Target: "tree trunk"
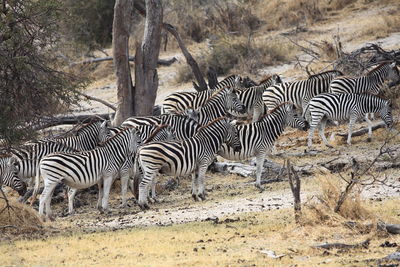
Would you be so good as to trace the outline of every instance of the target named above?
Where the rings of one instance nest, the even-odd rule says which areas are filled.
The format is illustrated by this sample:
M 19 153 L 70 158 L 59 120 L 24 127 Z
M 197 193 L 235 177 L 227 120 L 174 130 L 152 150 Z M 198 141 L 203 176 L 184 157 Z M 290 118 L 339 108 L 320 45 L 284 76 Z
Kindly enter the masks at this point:
M 161 42 L 161 32 L 163 17 L 163 10 L 161 0 L 146 0 L 146 17 L 144 35 L 142 45 L 136 44 L 135 67 L 135 84 L 134 107 L 134 111 L 135 115 L 150 115 L 152 114 L 158 86 L 157 63 Z
M 130 26 L 132 22 L 133 6 L 133 1 L 129 0 L 116 0 L 114 8 L 113 33 L 113 54 L 116 77 L 117 77 L 117 85 L 118 91 L 117 95 L 118 101 L 118 105 L 115 117 L 113 123 L 115 125 L 119 125 L 127 118 L 134 115 L 133 102 L 133 98 L 134 88 L 132 84 L 129 62 L 129 42 Z

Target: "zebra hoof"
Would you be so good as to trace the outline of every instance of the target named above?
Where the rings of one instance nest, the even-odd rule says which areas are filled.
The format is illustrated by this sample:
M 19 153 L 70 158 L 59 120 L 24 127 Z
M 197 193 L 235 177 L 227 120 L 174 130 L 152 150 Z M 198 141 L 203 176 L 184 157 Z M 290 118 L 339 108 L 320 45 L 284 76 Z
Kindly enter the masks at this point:
M 199 195 L 198 198 L 202 201 L 206 200 L 206 195 L 203 193 Z
M 331 148 L 333 148 L 333 146 L 329 144 L 326 144 L 326 147 Z
M 257 188 L 261 190 L 262 190 L 262 188 L 261 183 L 256 183 L 255 186 Z
M 119 206 L 120 209 L 124 209 L 128 207 L 127 203 L 124 203 L 120 205 Z
M 144 204 L 139 204 L 139 207 L 142 211 L 150 209 L 149 205 L 146 203 L 142 203 Z
M 366 141 L 369 142 L 373 141 L 372 140 L 372 138 L 368 137 Z

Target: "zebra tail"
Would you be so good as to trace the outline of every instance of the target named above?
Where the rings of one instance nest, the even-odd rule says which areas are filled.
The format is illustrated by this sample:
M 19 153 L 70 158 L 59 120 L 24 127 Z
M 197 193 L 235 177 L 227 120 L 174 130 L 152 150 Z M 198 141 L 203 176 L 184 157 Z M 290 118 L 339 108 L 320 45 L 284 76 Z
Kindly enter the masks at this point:
M 311 115 L 309 110 L 309 106 L 310 106 L 308 103 L 304 111 L 303 112 L 302 116 L 307 120 L 305 121 L 312 122 L 310 121 L 311 119 Z

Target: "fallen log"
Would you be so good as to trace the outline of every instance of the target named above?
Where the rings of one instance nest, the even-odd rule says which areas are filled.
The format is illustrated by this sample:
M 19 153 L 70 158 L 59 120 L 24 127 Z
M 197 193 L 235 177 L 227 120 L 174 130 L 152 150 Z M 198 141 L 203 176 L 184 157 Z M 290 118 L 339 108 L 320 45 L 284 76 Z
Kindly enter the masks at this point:
M 70 116 L 54 117 L 42 118 L 40 123 L 39 124 L 32 127 L 33 130 L 40 130 L 60 125 L 73 125 L 73 124 L 89 122 L 95 120 L 101 119 L 108 120 L 111 118 L 109 117 L 114 115 L 114 113 L 109 114 L 109 113 L 105 114 L 99 114 L 91 115 L 87 114 L 83 115 L 76 115 Z
M 368 128 L 364 128 L 362 129 L 361 129 L 352 133 L 352 137 L 360 136 L 368 133 Z M 378 129 L 386 127 L 385 123 L 383 122 L 377 124 L 373 126 L 372 127 L 372 131 L 374 131 Z M 347 133 L 345 134 L 338 133 L 337 135 L 344 139 L 347 139 L 348 135 Z
M 395 234 L 400 234 L 400 224 L 390 224 L 382 222 L 380 222 L 377 224 L 377 228 L 381 230 L 387 231 L 388 233 Z
M 113 57 L 111 56 L 107 56 L 109 57 L 95 58 L 89 59 L 77 62 L 74 62 L 69 65 L 71 67 L 78 65 L 82 65 L 96 63 L 107 61 L 113 61 Z M 170 58 L 172 59 L 158 59 L 157 64 L 161 66 L 169 66 L 178 60 L 174 57 Z M 129 60 L 130 62 L 134 62 L 135 58 L 134 56 L 129 56 Z
M 370 239 L 369 239 L 357 244 L 353 244 L 335 243 L 327 243 L 319 245 L 312 246 L 313 248 L 324 249 L 347 249 L 364 248 L 368 248 L 370 243 Z

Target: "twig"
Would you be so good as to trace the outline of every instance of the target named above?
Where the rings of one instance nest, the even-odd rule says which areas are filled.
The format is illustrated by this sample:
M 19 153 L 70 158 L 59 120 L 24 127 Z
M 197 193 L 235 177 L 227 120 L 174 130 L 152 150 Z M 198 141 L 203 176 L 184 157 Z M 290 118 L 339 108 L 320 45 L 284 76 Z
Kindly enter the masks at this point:
M 110 108 L 115 111 L 117 110 L 116 107 L 109 103 L 101 99 L 91 96 L 88 95 L 84 93 L 80 92 L 79 93 L 79 94 L 90 100 L 95 101 L 101 103 L 106 106 Z

